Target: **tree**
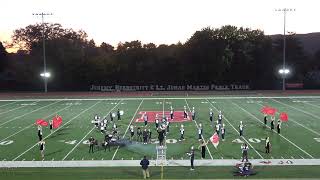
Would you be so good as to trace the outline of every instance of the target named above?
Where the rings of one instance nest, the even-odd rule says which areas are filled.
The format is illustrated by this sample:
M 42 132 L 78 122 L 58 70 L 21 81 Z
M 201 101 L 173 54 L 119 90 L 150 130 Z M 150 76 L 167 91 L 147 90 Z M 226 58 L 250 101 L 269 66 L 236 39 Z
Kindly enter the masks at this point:
M 4 46 L 3 45 L 1 41 L 0 44 L 0 72 L 1 72 L 5 69 L 7 58 L 7 53 Z

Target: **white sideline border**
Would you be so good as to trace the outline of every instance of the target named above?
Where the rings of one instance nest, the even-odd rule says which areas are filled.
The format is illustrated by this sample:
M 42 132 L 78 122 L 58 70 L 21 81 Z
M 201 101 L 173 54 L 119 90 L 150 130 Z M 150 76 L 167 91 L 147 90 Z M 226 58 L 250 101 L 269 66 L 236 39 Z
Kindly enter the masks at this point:
M 62 101 L 70 101 L 75 100 L 75 101 L 79 100 L 86 101 L 99 100 L 103 101 L 116 100 L 143 100 L 141 99 L 148 100 L 157 100 L 170 99 L 168 100 L 175 99 L 179 100 L 190 99 L 197 99 L 202 100 L 207 98 L 222 99 L 272 99 L 270 98 L 279 99 L 288 99 L 292 98 L 301 99 L 319 99 L 320 97 L 320 96 L 205 96 L 193 97 L 187 96 L 189 97 L 157 97 L 159 98 L 151 97 L 143 97 L 123 98 L 119 97 L 111 98 L 58 98 L 34 99 L 0 99 L 0 102 L 5 101 L 9 102 L 12 101 Z
M 50 168 L 59 167 L 140 167 L 140 160 L 84 160 L 80 161 L 0 161 L 0 168 L 14 168 L 35 167 L 52 167 Z M 250 162 L 255 166 L 288 166 L 307 165 L 309 166 L 320 165 L 320 159 L 273 159 L 269 160 L 261 159 L 250 159 Z M 232 159 L 219 159 L 213 160 L 205 159 L 207 160 L 194 159 L 195 166 L 234 166 L 242 162 L 240 160 Z M 190 160 L 167 160 L 167 166 L 190 166 Z M 156 160 L 150 160 L 150 166 L 156 166 Z

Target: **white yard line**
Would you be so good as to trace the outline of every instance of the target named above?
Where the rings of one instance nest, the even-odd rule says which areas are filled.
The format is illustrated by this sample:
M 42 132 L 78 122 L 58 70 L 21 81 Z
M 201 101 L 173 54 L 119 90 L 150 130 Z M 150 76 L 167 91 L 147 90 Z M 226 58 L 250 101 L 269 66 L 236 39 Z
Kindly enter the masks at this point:
M 1 107 L 7 106 L 18 102 L 16 101 L 12 101 L 14 102 L 7 101 L 11 103 L 4 104 L 0 106 Z
M 291 141 L 285 137 L 281 134 L 278 135 L 287 141 L 300 150 L 310 157 L 313 158 L 315 158 L 307 152 Z M 238 104 L 234 103 L 233 104 L 238 107 L 245 112 L 251 116 L 255 119 L 260 123 L 264 125 L 265 124 L 261 121 L 255 116 L 240 106 Z M 272 131 L 276 132 L 275 130 Z
M 54 161 L 48 160 L 50 161 L 0 161 L 0 168 L 5 168 L 14 167 L 18 168 L 27 167 L 47 167 L 51 168 L 56 167 L 136 167 L 140 166 L 140 160 L 86 160 L 64 161 Z M 251 159 L 250 161 L 253 166 L 299 166 L 303 165 L 310 166 L 320 165 L 320 159 L 270 159 L 267 164 L 265 159 Z M 209 168 L 212 166 L 226 166 L 233 167 L 240 162 L 236 159 L 218 159 L 212 160 L 206 159 L 202 160 L 196 158 L 197 166 L 205 166 Z M 184 166 L 190 163 L 190 160 L 175 160 L 169 159 L 167 162 L 166 166 Z M 150 160 L 150 166 L 156 166 L 156 160 Z
M 57 129 L 55 130 L 47 136 L 43 138 L 44 140 L 51 136 L 53 134 L 57 131 L 61 129 L 61 128 L 65 126 L 78 117 L 98 104 L 99 103 L 102 101 L 99 101 L 97 102 L 83 111 L 77 115 L 75 116 L 67 122 L 65 123 Z M 37 145 L 39 144 L 37 143 L 35 143 L 35 144 L 19 155 L 12 160 L 13 161 L 17 160 L 20 157 L 29 151 Z
M 209 154 L 212 160 L 213 160 L 213 157 L 210 150 L 207 145 L 206 143 L 206 147 Z M 192 113 L 188 103 L 186 99 L 185 100 L 186 104 L 190 112 Z M 197 128 L 198 130 L 199 128 L 199 127 L 196 121 L 197 120 L 192 120 L 195 124 Z M 205 137 L 204 139 L 203 135 L 201 135 L 202 138 L 205 142 Z
M 260 158 L 264 159 L 264 157 L 250 144 L 245 137 L 242 136 L 241 138 L 255 151 Z M 226 117 L 227 116 L 223 116 L 224 120 L 226 120 L 231 127 L 239 134 L 240 134 L 238 130 L 232 125 Z M 206 99 L 213 108 L 218 112 L 220 111 L 207 99 Z
M 163 114 L 162 119 L 164 117 L 165 113 L 164 114 L 165 109 L 164 106 L 165 108 L 164 102 L 165 104 L 165 100 L 164 98 L 162 102 L 163 106 Z
M 27 107 L 29 106 L 25 106 L 21 105 L 21 106 L 11 109 L 7 111 L 1 112 L 0 113 L 1 114 L 7 113 L 15 110 Z M 37 102 L 39 101 L 34 101 Z
M 64 156 L 62 160 L 64 161 L 79 145 L 95 128 L 94 126 L 79 142 Z M 106 116 L 110 114 L 109 113 L 117 107 L 122 101 L 121 99 L 114 107 L 113 105 L 113 107 L 106 115 Z
M 95 101 L 100 100 L 104 101 L 113 100 L 143 100 L 141 99 L 148 100 L 161 100 L 165 99 L 176 100 L 193 99 L 197 99 L 200 100 L 208 98 L 221 99 L 268 99 L 272 98 L 277 99 L 286 99 L 290 98 L 305 99 L 311 99 L 320 98 L 320 96 L 248 96 L 212 96 L 208 95 L 208 96 L 188 97 L 187 98 L 183 97 L 169 97 L 163 98 L 161 97 L 157 98 L 153 97 L 125 98 L 108 98 L 104 99 L 94 98 L 66 98 L 38 99 L 25 99 L 5 100 L 0 100 L 0 102 L 3 101 L 59 101 L 75 101 L 79 100 L 88 101 Z
M 320 108 L 320 106 L 318 105 L 313 104 L 308 102 L 303 102 L 302 100 L 302 103 L 312 106 L 318 108 Z M 288 98 L 294 100 L 296 99 L 293 98 Z
M 16 135 L 17 134 L 32 126 L 34 126 L 34 123 L 33 123 L 29 125 L 13 134 L 1 140 L 0 141 L 1 142 L 8 139 L 9 138 Z M 65 109 L 70 107 L 71 106 L 67 106 L 63 108 L 45 117 L 42 118 L 45 119 L 50 117 L 50 116 L 54 115 L 59 112 L 65 110 Z M 20 126 L 19 128 L 21 128 Z
M 47 105 L 34 110 L 24 114 L 16 117 L 12 119 L 1 124 L 0 125 L 1 126 L 10 122 L 17 119 L 29 114 L 30 114 L 37 111 L 52 105 L 57 103 L 62 101 L 56 101 L 52 103 Z
M 309 112 L 303 110 L 299 108 L 297 108 L 288 104 L 282 102 L 271 98 L 271 100 L 272 100 L 286 106 L 296 110 L 302 112 L 311 116 L 317 119 L 320 119 L 320 117 Z
M 130 126 L 135 118 L 136 115 L 138 111 L 144 100 L 143 98 L 142 100 L 137 108 L 137 109 L 134 114 L 129 124 L 128 125 L 128 126 L 122 138 L 122 140 L 125 136 Z M 118 151 L 120 146 L 118 146 L 114 154 L 113 155 L 112 160 L 114 160 L 114 158 L 116 155 L 117 151 Z
M 311 116 L 315 118 L 320 119 L 319 117 L 313 114 L 308 112 L 295 107 L 289 105 L 276 100 L 274 99 L 270 99 L 280 104 L 287 106 L 296 110 L 302 112 Z M 291 121 L 310 131 L 311 132 L 320 136 L 320 133 L 316 132 L 316 131 L 311 129 L 296 121 L 291 117 L 290 116 L 290 121 Z

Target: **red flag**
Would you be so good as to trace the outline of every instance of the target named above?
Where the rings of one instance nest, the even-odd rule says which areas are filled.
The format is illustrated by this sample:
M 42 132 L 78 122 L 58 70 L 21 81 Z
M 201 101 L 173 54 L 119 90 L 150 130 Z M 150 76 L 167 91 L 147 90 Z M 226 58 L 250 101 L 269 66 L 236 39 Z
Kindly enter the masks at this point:
M 260 111 L 262 112 L 260 113 L 267 114 L 268 110 L 270 107 L 266 106 L 262 107 Z
M 219 143 L 219 137 L 217 133 L 214 133 L 210 139 L 211 142 L 216 149 Z
M 54 129 L 55 127 L 55 129 L 59 127 L 60 127 L 60 126 L 62 123 L 62 117 L 57 115 L 53 118 L 52 125 Z
M 277 111 L 277 109 L 271 107 L 267 109 L 267 114 L 270 115 L 274 116 Z
M 284 112 L 281 112 L 280 115 L 280 117 L 279 117 L 282 122 L 287 122 L 288 120 L 288 114 Z
M 37 121 L 36 119 L 36 124 L 42 126 L 48 126 L 48 122 L 46 122 L 46 121 L 42 119 L 38 119 Z
M 40 125 L 43 126 L 48 126 L 48 122 L 46 121 L 42 121 Z
M 41 119 L 37 119 L 36 122 L 37 125 L 41 125 L 41 123 L 45 120 Z

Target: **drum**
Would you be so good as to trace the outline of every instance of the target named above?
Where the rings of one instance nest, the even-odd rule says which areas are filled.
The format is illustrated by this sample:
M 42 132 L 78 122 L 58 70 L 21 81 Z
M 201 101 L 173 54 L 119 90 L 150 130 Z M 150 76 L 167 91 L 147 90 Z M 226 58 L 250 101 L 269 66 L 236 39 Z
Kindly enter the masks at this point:
M 116 138 L 111 138 L 111 142 L 116 142 Z

